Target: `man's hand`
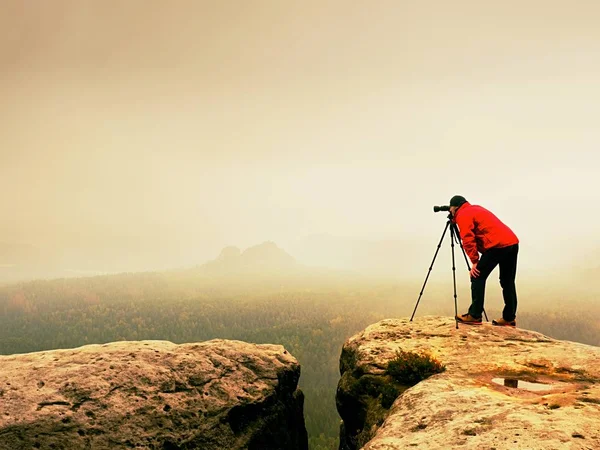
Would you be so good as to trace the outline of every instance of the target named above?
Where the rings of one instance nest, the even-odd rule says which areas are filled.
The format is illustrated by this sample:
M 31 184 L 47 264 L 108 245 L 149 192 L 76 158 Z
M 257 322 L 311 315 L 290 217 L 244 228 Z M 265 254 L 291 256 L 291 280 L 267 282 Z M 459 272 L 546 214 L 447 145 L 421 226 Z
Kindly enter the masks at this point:
M 470 271 L 470 275 L 472 278 L 476 278 L 480 275 L 480 271 L 477 268 L 477 263 L 474 263 Z

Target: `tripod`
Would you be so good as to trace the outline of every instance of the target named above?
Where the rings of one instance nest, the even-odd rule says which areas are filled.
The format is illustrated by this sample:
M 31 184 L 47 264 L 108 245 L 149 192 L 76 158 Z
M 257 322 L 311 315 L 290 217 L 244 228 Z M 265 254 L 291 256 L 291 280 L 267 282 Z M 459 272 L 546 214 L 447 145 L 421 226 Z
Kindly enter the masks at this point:
M 454 290 L 455 318 L 458 314 L 457 305 L 456 278 L 455 273 L 455 256 L 454 249 L 455 239 L 462 251 L 467 266 L 467 270 L 470 271 L 471 269 L 465 250 L 464 250 L 456 224 L 452 222 L 452 215 L 449 213 L 447 222 L 441 237 L 423 285 L 410 320 L 412 322 L 432 269 L 447 230 L 450 228 L 450 235 L 452 255 L 453 286 Z M 484 308 L 483 312 L 487 321 L 489 320 Z M 455 319 L 456 325 L 456 329 L 458 329 L 458 320 Z

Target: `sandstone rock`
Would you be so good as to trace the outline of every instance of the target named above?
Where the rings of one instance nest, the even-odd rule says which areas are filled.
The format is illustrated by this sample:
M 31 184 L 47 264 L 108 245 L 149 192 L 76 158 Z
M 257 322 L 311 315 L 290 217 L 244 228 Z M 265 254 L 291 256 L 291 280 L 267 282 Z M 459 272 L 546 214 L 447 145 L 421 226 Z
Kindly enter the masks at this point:
M 503 327 L 494 327 L 488 323 L 478 326 L 461 325 L 456 331 L 454 319 L 438 317 L 416 317 L 412 323 L 407 319 L 382 320 L 347 340 L 342 351 L 340 366 L 342 376 L 337 393 L 338 410 L 344 421 L 341 430 L 341 449 L 363 448 L 367 450 L 386 450 L 412 448 L 437 449 L 461 448 L 468 449 L 600 449 L 600 347 L 552 339 L 537 332 Z M 395 388 L 400 393 L 389 410 L 381 405 L 391 381 L 385 370 L 398 350 L 421 353 L 425 352 L 445 365 L 446 370 L 430 377 L 411 387 Z
M 255 345 L 237 341 L 213 340 L 208 342 L 178 345 L 165 341 L 119 342 L 102 345 L 90 345 L 70 350 L 57 350 L 0 357 L 0 449 L 106 449 L 135 448 L 166 449 L 307 449 L 307 438 L 303 416 L 303 395 L 297 388 L 300 371 L 299 363 L 280 345 Z

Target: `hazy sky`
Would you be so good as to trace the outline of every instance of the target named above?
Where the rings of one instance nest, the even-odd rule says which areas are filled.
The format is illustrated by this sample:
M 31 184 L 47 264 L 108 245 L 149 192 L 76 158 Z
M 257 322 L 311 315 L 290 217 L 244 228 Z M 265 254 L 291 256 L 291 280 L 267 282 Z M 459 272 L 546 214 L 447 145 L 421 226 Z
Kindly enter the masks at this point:
M 287 249 L 304 236 L 320 233 L 365 239 L 390 239 L 424 243 L 424 258 L 429 261 L 446 219 L 432 212 L 433 204 L 446 204 L 453 194 L 462 194 L 473 203 L 488 207 L 515 230 L 522 243 L 520 266 L 527 268 L 597 264 L 600 178 L 600 2 L 594 1 L 336 1 L 230 1 L 2 0 L 0 10 L 0 242 L 25 243 L 58 249 L 101 249 L 118 259 L 124 252 L 145 250 L 150 266 L 162 257 L 169 265 L 203 262 L 228 244 L 244 248 L 270 239 Z

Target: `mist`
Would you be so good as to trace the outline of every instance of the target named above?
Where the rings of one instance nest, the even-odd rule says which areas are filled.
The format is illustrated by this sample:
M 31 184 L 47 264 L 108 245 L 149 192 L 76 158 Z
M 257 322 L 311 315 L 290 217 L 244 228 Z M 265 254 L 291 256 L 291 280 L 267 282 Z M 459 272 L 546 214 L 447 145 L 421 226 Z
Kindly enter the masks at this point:
M 497 214 L 520 238 L 519 276 L 525 280 L 568 282 L 577 272 L 596 268 L 600 214 L 594 206 L 600 186 L 597 178 L 600 105 L 600 6 L 591 2 L 505 2 L 495 6 L 469 0 L 451 4 L 380 1 L 370 5 L 337 1 L 290 3 L 263 0 L 250 2 L 60 1 L 49 4 L 8 0 L 0 5 L 0 208 L 0 282 L 19 279 L 157 270 L 194 266 L 216 258 L 223 247 L 234 245 L 243 249 L 271 240 L 303 264 L 420 280 L 426 273 L 447 218 L 431 211 L 457 193 Z M 435 270 L 449 270 L 449 253 L 442 253 Z

